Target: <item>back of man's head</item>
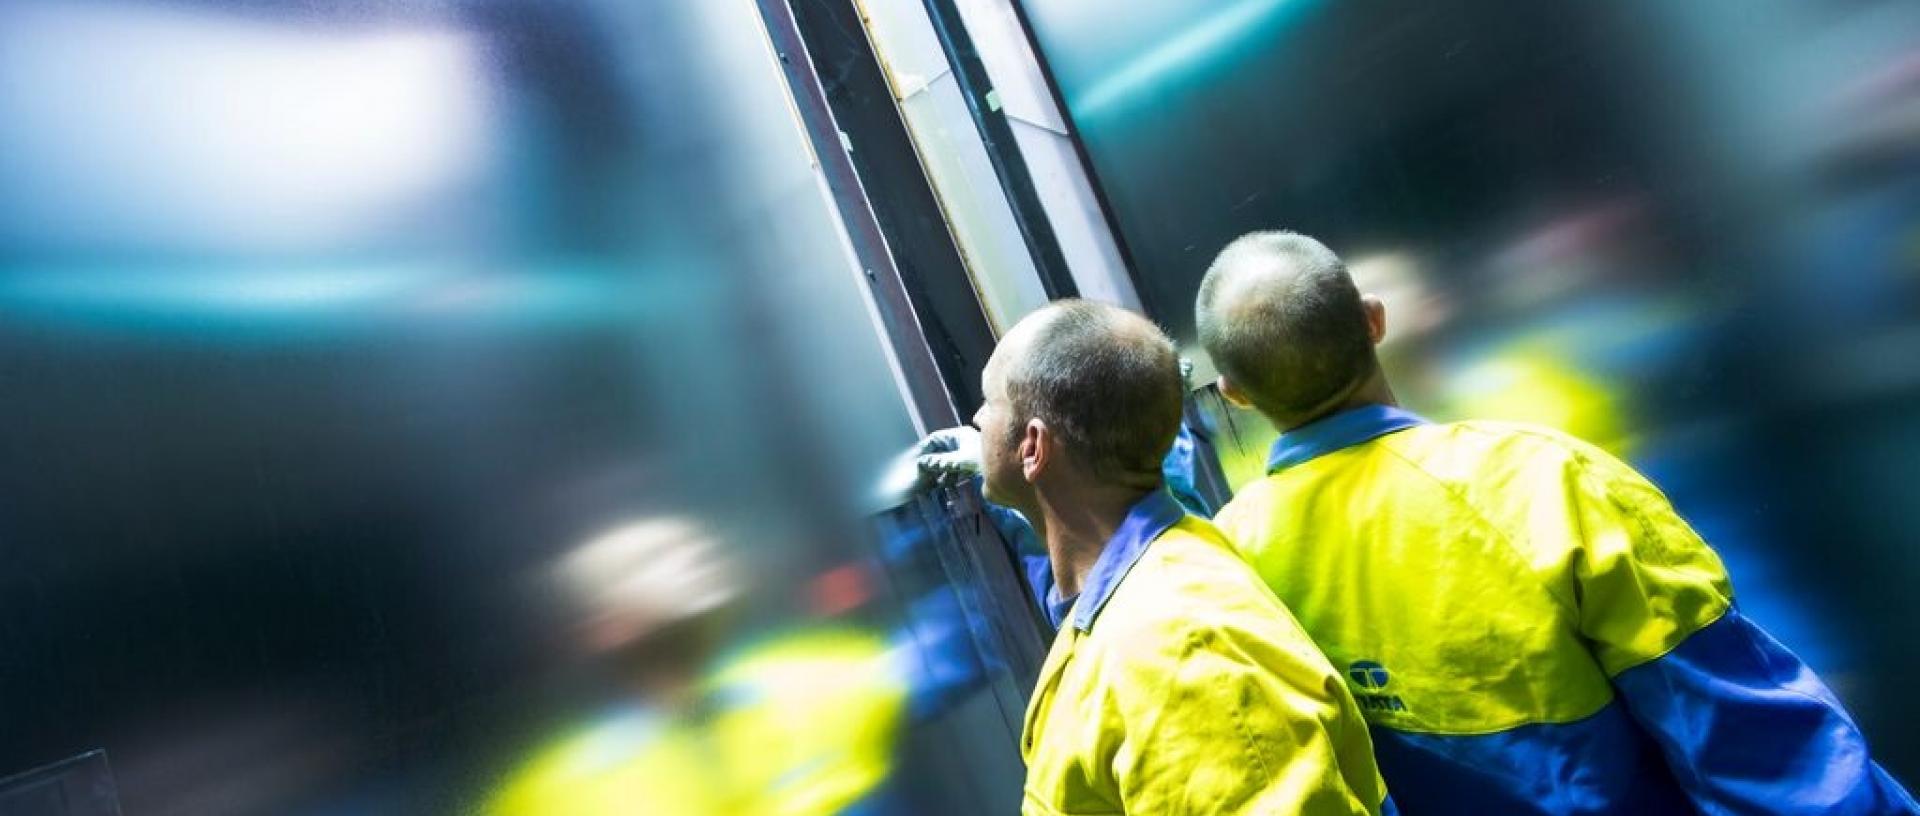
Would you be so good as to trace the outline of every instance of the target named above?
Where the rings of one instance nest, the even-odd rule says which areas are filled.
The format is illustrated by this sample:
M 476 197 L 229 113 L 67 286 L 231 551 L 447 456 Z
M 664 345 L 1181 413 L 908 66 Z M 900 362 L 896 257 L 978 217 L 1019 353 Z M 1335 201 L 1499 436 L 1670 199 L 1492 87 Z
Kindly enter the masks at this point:
M 1174 344 L 1155 324 L 1136 314 L 1108 304 L 1064 299 L 1023 320 L 1029 332 L 1021 353 L 1009 360 L 1004 373 L 1007 397 L 1016 420 L 1015 433 L 1027 418 L 1040 418 L 1072 457 L 1103 482 L 1149 490 L 1161 482 L 1161 462 L 1177 434 L 1183 409 L 1184 389 Z
M 1361 297 L 1341 259 L 1319 241 L 1289 231 L 1253 232 L 1238 238 L 1219 253 L 1203 279 L 1195 306 L 1199 337 L 1220 372 L 1264 414 L 1285 426 L 1316 417 L 1361 383 L 1376 367 L 1371 335 Z

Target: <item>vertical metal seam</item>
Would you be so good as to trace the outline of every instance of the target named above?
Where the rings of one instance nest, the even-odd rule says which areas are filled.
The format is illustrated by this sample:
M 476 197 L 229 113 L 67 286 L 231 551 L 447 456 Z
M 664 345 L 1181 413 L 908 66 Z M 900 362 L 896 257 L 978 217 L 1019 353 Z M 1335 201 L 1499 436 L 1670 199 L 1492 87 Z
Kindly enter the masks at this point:
M 865 273 L 868 292 L 880 316 L 884 332 L 897 357 L 908 390 L 916 404 L 912 406 L 926 429 L 955 426 L 959 421 L 957 403 L 947 387 L 893 259 L 893 255 L 862 184 L 841 140 L 842 136 L 815 71 L 787 0 L 755 0 L 776 56 L 787 79 L 791 97 L 857 258 Z
M 989 77 L 953 0 L 923 0 L 924 7 L 966 104 L 1039 277 L 1044 294 L 1051 300 L 1078 296 L 1078 288 L 1014 134 L 1003 113 L 983 108 L 984 97 L 992 89 Z

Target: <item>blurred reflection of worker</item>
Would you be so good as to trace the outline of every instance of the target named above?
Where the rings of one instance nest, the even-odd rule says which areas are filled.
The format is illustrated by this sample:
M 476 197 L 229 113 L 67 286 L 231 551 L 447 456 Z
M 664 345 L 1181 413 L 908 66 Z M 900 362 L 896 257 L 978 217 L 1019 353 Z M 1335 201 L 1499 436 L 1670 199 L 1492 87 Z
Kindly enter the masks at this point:
M 1600 449 L 1556 432 L 1500 422 L 1430 424 L 1398 407 L 1373 352 L 1386 327 L 1381 302 L 1356 290 L 1340 258 L 1315 240 L 1290 233 L 1253 233 L 1220 253 L 1201 286 L 1196 313 L 1201 339 L 1222 374 L 1218 387 L 1227 398 L 1259 410 L 1284 432 L 1272 449 L 1268 476 L 1248 486 L 1221 511 L 1219 522 L 1334 663 L 1344 667 L 1373 729 L 1380 765 L 1399 802 L 1414 813 L 1863 813 L 1914 812 L 1915 802 L 1869 757 L 1863 735 L 1829 689 L 1793 655 L 1737 611 L 1722 563 L 1648 480 Z
M 1024 513 L 1045 543 L 1057 598 L 1073 598 L 1071 616 L 1054 641 L 1028 708 L 1021 750 L 1028 765 L 1026 813 L 1374 813 L 1385 799 L 1360 712 L 1336 673 L 1211 523 L 1186 513 L 1164 488 L 1160 464 L 1180 424 L 1183 394 L 1173 344 L 1147 320 L 1110 306 L 1069 300 L 1040 310 L 1013 327 L 984 370 L 985 403 L 978 414 L 987 497 Z
M 590 816 L 622 814 L 826 816 L 849 811 L 884 783 L 906 705 L 907 688 L 883 639 L 852 628 L 823 626 L 770 636 L 717 662 L 710 661 L 726 633 L 725 616 L 746 590 L 739 568 L 698 525 L 680 518 L 648 520 L 606 535 L 569 554 L 556 570 L 559 585 L 579 610 L 577 637 L 585 649 L 631 686 L 632 700 L 580 733 L 546 750 L 514 774 L 486 809 L 497 816 Z

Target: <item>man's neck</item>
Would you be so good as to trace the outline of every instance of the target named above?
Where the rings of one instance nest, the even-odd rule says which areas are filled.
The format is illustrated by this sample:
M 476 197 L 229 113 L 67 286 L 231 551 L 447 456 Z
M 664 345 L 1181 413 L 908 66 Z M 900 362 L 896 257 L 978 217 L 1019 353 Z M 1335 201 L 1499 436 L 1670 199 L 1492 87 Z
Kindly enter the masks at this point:
M 1376 366 L 1372 373 L 1358 382 L 1354 387 L 1330 401 L 1327 407 L 1317 410 L 1304 419 L 1287 424 L 1281 430 L 1285 433 L 1321 419 L 1354 409 L 1374 405 L 1381 405 L 1397 407 L 1398 403 L 1383 372 Z
M 1061 491 L 1067 495 L 1039 497 L 1042 531 L 1057 589 L 1062 598 L 1072 598 L 1080 593 L 1088 575 L 1131 509 L 1147 492 L 1133 489 L 1103 487 L 1085 490 Z

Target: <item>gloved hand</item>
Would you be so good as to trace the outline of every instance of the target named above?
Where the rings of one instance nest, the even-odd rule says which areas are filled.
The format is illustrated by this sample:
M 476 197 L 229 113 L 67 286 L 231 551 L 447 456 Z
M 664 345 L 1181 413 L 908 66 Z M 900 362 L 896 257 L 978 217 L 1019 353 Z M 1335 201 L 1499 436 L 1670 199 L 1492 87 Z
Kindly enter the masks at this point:
M 935 488 L 955 486 L 980 473 L 981 445 L 979 431 L 967 425 L 933 432 L 911 447 L 905 449 L 890 459 L 879 479 L 860 500 L 864 513 L 886 512 Z
M 981 471 L 982 442 L 980 433 L 975 427 L 963 425 L 933 432 L 923 439 L 916 448 L 918 465 L 922 478 L 942 487 L 951 487 L 979 475 Z

